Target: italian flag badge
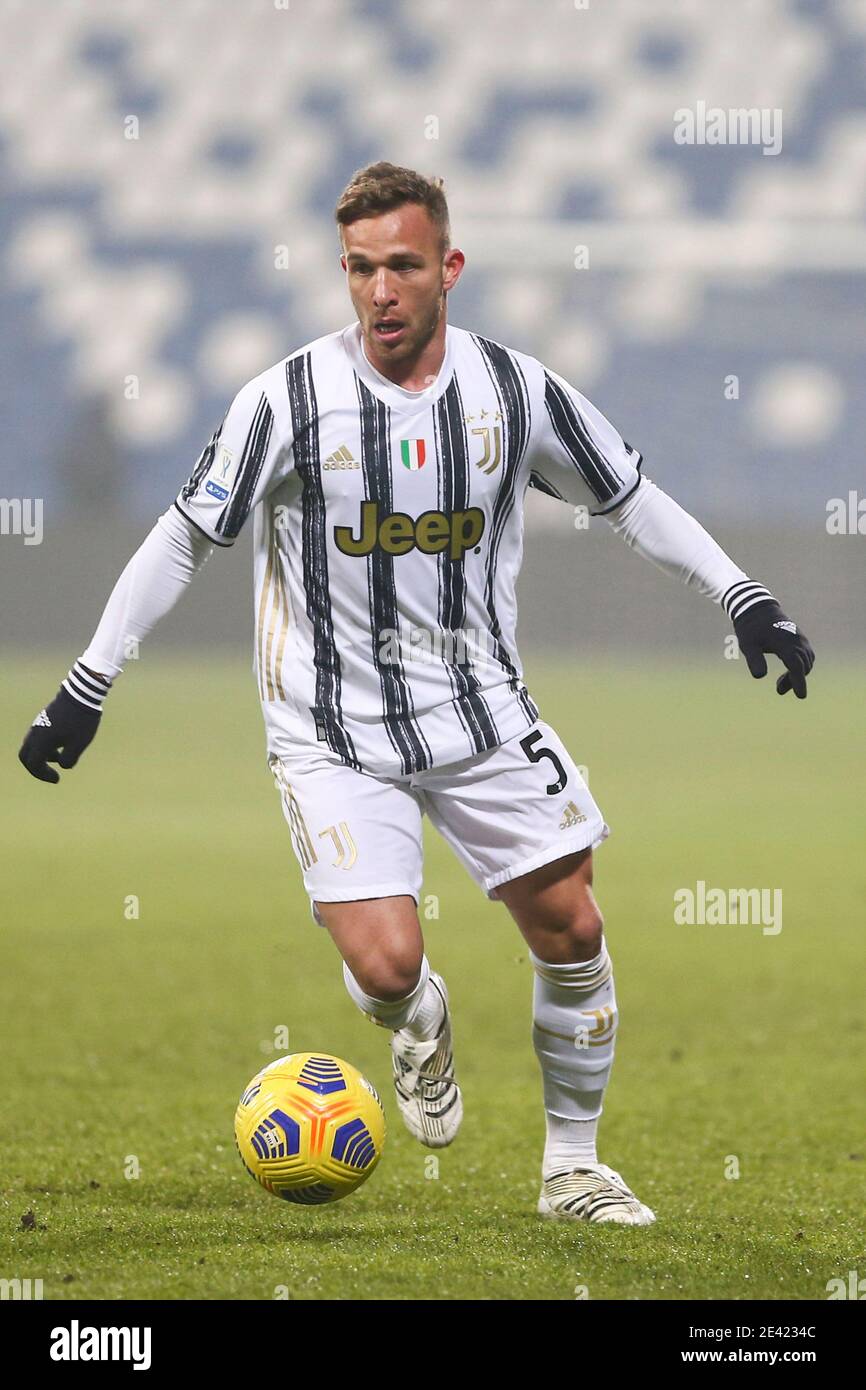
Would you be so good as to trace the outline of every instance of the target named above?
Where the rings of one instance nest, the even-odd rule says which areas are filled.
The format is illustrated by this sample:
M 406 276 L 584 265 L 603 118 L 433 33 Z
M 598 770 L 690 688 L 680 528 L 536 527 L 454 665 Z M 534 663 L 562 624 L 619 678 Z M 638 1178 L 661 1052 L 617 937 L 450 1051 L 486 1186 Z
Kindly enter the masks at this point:
M 424 465 L 426 458 L 425 440 L 421 439 L 402 439 L 401 444 L 401 455 L 403 466 L 412 471 L 417 471 Z

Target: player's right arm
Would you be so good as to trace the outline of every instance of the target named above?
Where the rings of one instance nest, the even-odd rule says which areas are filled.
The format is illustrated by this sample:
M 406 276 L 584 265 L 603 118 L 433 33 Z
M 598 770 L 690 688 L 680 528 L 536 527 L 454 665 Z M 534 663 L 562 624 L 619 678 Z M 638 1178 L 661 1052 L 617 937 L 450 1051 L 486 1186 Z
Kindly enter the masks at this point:
M 104 701 L 130 654 L 174 605 L 217 546 L 231 546 L 257 500 L 285 473 L 289 451 L 282 448 L 270 401 L 259 377 L 242 387 L 173 505 L 162 515 L 129 562 L 114 587 L 91 642 L 67 674 L 53 700 L 37 715 L 19 751 L 19 760 L 36 779 L 56 784 L 60 778 L 54 764 L 64 769 L 73 768 L 98 731 Z

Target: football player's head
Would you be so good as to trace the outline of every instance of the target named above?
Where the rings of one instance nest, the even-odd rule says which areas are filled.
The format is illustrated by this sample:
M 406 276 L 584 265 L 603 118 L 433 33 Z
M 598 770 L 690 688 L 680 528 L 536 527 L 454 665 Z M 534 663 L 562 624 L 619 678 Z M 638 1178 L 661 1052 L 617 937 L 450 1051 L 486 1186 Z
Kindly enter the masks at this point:
M 335 209 L 342 247 L 341 262 L 370 357 L 391 363 L 411 362 L 424 348 L 445 318 L 446 295 L 459 278 L 465 259 L 461 250 L 451 247 L 448 208 L 441 179 L 429 179 L 417 172 L 380 161 L 356 172 L 343 192 Z

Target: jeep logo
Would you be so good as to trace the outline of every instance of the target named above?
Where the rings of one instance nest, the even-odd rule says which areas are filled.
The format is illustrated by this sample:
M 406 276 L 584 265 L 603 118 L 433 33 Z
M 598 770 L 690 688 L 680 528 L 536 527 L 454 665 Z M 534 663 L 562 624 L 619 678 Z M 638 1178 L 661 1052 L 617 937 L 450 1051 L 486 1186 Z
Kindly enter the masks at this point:
M 405 513 L 398 512 L 386 515 L 379 521 L 379 503 L 366 500 L 361 503 L 359 531 L 355 536 L 350 526 L 334 526 L 334 536 L 337 547 L 344 554 L 354 556 L 368 556 L 377 546 L 388 555 L 403 555 L 416 548 L 427 555 L 447 551 L 451 560 L 461 560 L 466 551 L 476 546 L 483 535 L 485 523 L 484 513 L 478 508 L 452 512 L 450 516 L 438 511 L 426 511 L 416 519 Z

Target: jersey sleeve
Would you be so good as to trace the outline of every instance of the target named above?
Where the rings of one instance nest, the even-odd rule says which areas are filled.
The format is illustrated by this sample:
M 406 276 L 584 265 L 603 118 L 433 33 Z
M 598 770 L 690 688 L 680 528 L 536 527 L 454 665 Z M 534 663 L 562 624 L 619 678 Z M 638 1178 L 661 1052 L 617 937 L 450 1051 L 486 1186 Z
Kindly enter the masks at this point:
M 283 441 L 275 424 L 274 411 L 261 381 L 259 377 L 245 385 L 234 398 L 221 424 L 200 456 L 192 473 L 176 498 L 175 504 L 179 511 L 213 542 L 226 547 L 233 543 L 251 511 L 266 493 L 287 475 L 292 466 L 292 445 Z
M 80 660 L 85 667 L 113 680 L 120 674 L 130 654 L 175 605 L 188 585 L 213 552 L 213 548 L 195 525 L 181 517 L 175 508 L 170 507 L 159 519 L 128 563 L 113 590 L 95 633 Z
M 541 422 L 531 453 L 529 485 L 570 504 L 587 506 L 591 514 L 602 515 L 619 505 L 640 483 L 641 455 L 626 442 L 610 422 L 580 393 L 556 373 L 543 368 L 544 404 L 539 414 Z

